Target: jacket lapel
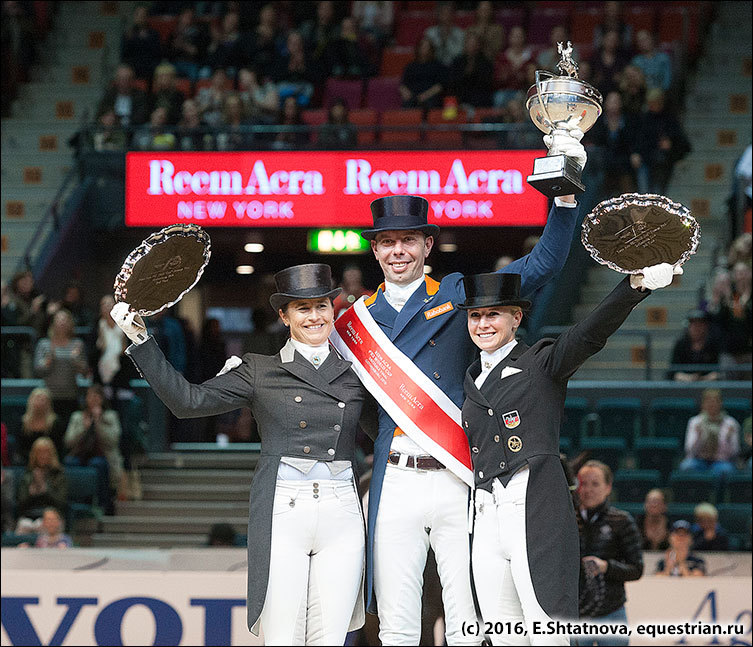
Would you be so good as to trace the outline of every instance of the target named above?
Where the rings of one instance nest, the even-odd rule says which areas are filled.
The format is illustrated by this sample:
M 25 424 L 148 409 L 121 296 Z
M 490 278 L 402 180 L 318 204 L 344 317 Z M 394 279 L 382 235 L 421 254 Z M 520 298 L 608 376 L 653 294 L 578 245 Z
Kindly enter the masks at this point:
M 421 286 L 413 293 L 395 319 L 393 330 L 390 338 L 394 340 L 412 319 L 427 306 L 427 304 L 433 301 L 436 290 L 435 288 L 430 295 L 426 285 L 430 279 L 434 285 L 437 283 L 425 276 L 423 285 Z
M 481 390 L 487 397 L 493 397 L 495 391 L 501 379 L 501 374 L 504 368 L 515 362 L 529 347 L 523 343 L 519 341 L 505 358 L 498 363 L 491 371 L 482 385 Z
M 383 294 L 384 284 L 382 284 L 374 295 L 366 300 L 366 305 L 375 321 L 381 326 L 392 329 L 398 314 L 396 310 L 388 303 Z
M 481 371 L 481 363 L 478 358 L 468 369 L 466 372 L 464 388 L 466 397 L 480 406 L 484 408 L 490 408 L 490 404 L 482 392 L 475 386 L 475 380 L 479 375 Z M 485 385 L 489 380 L 489 376 L 483 384 Z

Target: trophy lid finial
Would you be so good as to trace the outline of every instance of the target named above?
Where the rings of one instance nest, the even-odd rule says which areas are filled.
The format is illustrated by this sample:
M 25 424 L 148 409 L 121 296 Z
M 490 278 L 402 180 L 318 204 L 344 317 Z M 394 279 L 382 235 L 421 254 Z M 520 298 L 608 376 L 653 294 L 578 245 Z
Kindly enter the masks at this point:
M 572 78 L 578 78 L 578 66 L 572 58 L 573 47 L 571 42 L 568 40 L 566 45 L 560 41 L 557 45 L 558 51 L 562 59 L 558 62 L 557 66 L 561 74 L 566 75 Z

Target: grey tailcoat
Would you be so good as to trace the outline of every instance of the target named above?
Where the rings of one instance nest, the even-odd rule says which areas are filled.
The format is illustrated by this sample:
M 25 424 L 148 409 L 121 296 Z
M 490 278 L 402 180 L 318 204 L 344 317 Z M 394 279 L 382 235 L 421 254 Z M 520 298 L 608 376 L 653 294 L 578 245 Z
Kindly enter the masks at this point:
M 246 353 L 238 367 L 198 385 L 189 383 L 168 362 L 151 336 L 145 343 L 130 346 L 127 352 L 157 395 L 177 418 L 191 418 L 220 414 L 246 406 L 251 408 L 262 441 L 260 457 L 251 486 L 249 507 L 247 620 L 249 629 L 258 635 L 258 621 L 264 605 L 268 581 L 274 497 L 279 463 L 282 456 L 305 458 L 324 461 L 349 460 L 355 465 L 355 436 L 362 409 L 367 393 L 351 369 L 351 364 L 332 351 L 318 370 L 295 350 L 289 341 L 277 355 L 269 356 Z M 364 624 L 364 605 L 362 593 L 354 610 L 349 630 L 357 629 Z

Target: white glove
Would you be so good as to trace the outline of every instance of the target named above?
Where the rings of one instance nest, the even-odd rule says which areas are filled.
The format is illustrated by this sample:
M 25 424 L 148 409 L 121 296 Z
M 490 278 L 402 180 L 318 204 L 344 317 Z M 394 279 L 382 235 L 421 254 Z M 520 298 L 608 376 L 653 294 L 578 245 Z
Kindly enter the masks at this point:
M 663 288 L 671 284 L 674 276 L 683 274 L 683 270 L 681 266 L 676 266 L 666 263 L 663 263 L 641 269 L 641 274 L 631 275 L 630 280 L 631 286 L 635 289 L 642 288 L 652 290 Z
M 243 360 L 239 357 L 234 355 L 228 358 L 221 370 L 217 374 L 218 377 L 241 365 Z
M 575 160 L 582 170 L 585 166 L 587 159 L 586 151 L 580 142 L 585 134 L 576 126 L 566 126 L 566 127 L 553 130 L 551 134 L 543 136 L 543 140 L 549 151 L 549 155 L 556 155 L 563 154 Z
M 146 327 L 142 317 L 134 311 L 130 311 L 130 305 L 124 302 L 116 303 L 111 310 L 110 315 L 115 322 L 125 334 L 134 344 L 138 345 L 146 341 L 147 337 Z

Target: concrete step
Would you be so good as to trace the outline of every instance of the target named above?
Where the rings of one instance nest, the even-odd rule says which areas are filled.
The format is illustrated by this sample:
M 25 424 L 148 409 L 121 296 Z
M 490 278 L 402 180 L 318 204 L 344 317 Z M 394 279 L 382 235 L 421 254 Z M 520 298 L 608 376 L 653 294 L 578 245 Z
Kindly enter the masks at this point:
M 79 122 L 63 121 L 31 120 L 16 118 L 3 119 L 0 135 L 3 153 L 11 153 L 15 152 L 26 154 L 34 152 L 45 153 L 58 153 L 65 152 L 71 155 L 71 150 L 67 143 L 70 138 L 79 130 L 80 126 Z
M 12 187 L 3 185 L 1 194 L 2 206 L 2 222 L 10 221 L 17 222 L 35 222 L 43 218 L 54 198 L 56 192 L 56 188 L 45 188 Z
M 0 277 L 3 282 L 10 282 L 11 278 L 20 268 L 23 257 L 22 255 L 17 253 L 13 254 L 3 250 L 0 254 Z M 3 241 L 7 240 L 5 234 L 1 234 L 0 237 Z
M 201 547 L 207 545 L 207 533 L 201 534 L 158 534 L 136 533 L 98 533 L 91 536 L 92 547 L 148 548 L 161 548 L 165 549 L 176 548 Z
M 695 118 L 686 120 L 684 127 L 694 151 L 714 151 L 718 149 L 727 150 L 741 150 L 751 139 L 751 124 L 749 116 L 720 119 Z
M 622 325 L 626 328 L 637 328 L 649 330 L 658 329 L 666 329 L 674 324 L 679 327 L 684 326 L 687 310 L 695 305 L 695 301 L 691 301 L 687 307 L 669 307 L 658 299 L 649 299 L 649 303 L 643 302 L 633 310 Z M 586 317 L 593 309 L 592 304 L 579 304 L 573 308 L 573 317 L 577 322 Z
M 646 379 L 646 371 L 645 367 L 638 367 L 623 363 L 618 362 L 600 363 L 594 360 L 589 360 L 577 370 L 572 379 L 581 380 L 604 381 L 639 381 Z M 661 366 L 655 365 L 651 375 L 656 379 L 662 379 L 666 373 L 666 366 Z
M 244 470 L 250 470 L 250 476 L 258 461 L 258 453 L 252 452 L 237 453 L 233 452 L 212 451 L 207 449 L 201 452 L 172 452 L 150 453 L 144 465 L 144 469 L 155 468 L 174 468 L 181 469 L 186 468 L 201 469 L 222 468 Z
M 37 82 L 69 82 L 75 85 L 103 87 L 107 80 L 106 67 L 103 62 L 78 65 L 80 64 L 57 64 L 45 66 L 37 66 L 33 68 L 30 73 L 31 80 Z
M 95 100 L 99 98 L 104 92 L 104 88 L 76 85 L 67 82 L 55 83 L 27 82 L 19 85 L 18 96 L 19 99 L 37 98 L 42 99 L 65 99 L 78 100 L 88 98 Z
M 663 288 L 655 300 L 670 307 L 690 302 L 694 302 L 697 298 L 699 289 L 690 287 L 682 289 L 674 289 L 670 288 Z M 581 289 L 580 302 L 583 305 L 587 305 L 593 309 L 612 290 L 596 286 L 590 286 L 590 285 Z
M 739 88 L 735 88 L 730 92 L 714 90 L 699 82 L 695 89 L 687 95 L 685 104 L 686 114 L 689 118 L 697 118 L 707 116 L 711 114 L 726 118 L 732 116 L 737 116 L 750 113 L 751 105 L 751 98 L 750 83 L 746 84 Z
M 182 484 L 160 485 L 143 484 L 143 499 L 154 501 L 201 501 L 205 502 L 224 501 L 248 501 L 250 488 L 250 484 L 238 485 L 209 485 L 203 486 L 199 489 L 188 489 Z
M 675 177 L 681 177 L 684 183 L 701 185 L 710 184 L 727 187 L 731 184 L 733 171 L 737 159 L 717 158 L 715 154 L 703 155 L 699 154 L 694 157 L 689 157 L 679 161 L 674 168 Z
M 0 177 L 3 183 L 7 183 L 15 185 L 52 187 L 59 188 L 61 184 L 70 171 L 74 163 L 73 159 L 68 154 L 62 154 L 60 160 L 53 163 L 49 163 L 50 155 L 43 156 L 35 154 L 28 156 L 18 156 L 24 159 L 18 160 L 10 156 L 3 156 L 0 165 Z
M 56 46 L 45 48 L 41 56 L 41 60 L 44 65 L 101 65 L 104 61 L 105 51 L 101 48 L 94 49 L 86 45 L 69 44 L 63 47 L 56 44 Z
M 249 485 L 254 471 L 250 470 L 210 469 L 177 469 L 161 468 L 155 469 L 143 468 L 140 472 L 142 483 L 148 483 L 154 485 L 169 485 L 182 484 L 186 486 L 223 485 Z
M 207 535 L 212 525 L 216 523 L 229 523 L 239 533 L 247 533 L 248 516 L 232 517 L 219 515 L 200 519 L 185 518 L 180 516 L 156 518 L 152 516 L 121 516 L 103 517 L 100 522 L 102 531 L 109 534 L 141 532 L 151 534 L 200 534 Z
M 117 516 L 167 517 L 215 517 L 239 518 L 248 514 L 248 504 L 244 502 L 223 502 L 213 501 L 210 506 L 205 502 L 183 501 L 176 502 L 168 501 L 143 501 L 136 501 L 116 502 L 116 508 Z
M 110 63 L 113 57 L 117 60 L 118 56 L 124 21 L 117 19 L 94 19 L 88 18 L 86 27 L 81 29 L 57 30 L 48 37 L 49 47 L 62 48 L 74 47 L 79 48 L 90 48 L 94 51 L 102 52 Z
M 20 117 L 47 121 L 72 122 L 78 123 L 82 120 L 93 120 L 97 104 L 97 99 L 88 97 L 83 99 L 68 98 L 52 99 L 47 99 L 43 97 L 29 97 L 14 101 L 12 108 L 12 114 L 16 117 Z

